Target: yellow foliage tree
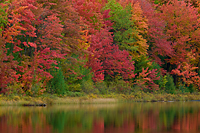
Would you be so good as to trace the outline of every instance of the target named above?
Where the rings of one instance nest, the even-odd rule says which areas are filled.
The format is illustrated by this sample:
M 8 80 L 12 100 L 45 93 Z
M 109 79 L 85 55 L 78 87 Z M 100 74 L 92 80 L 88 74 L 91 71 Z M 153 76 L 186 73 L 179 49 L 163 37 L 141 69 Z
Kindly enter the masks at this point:
M 143 38 L 146 36 L 148 28 L 147 19 L 144 15 L 143 17 L 143 12 L 139 3 L 138 2 L 134 4 L 132 10 L 132 20 L 133 22 L 136 27 L 136 32 L 133 32 L 133 35 L 136 41 L 131 45 L 137 46 L 137 51 L 134 51 L 130 53 L 133 57 L 133 58 L 137 60 L 138 59 L 139 59 L 141 55 L 146 56 L 147 56 L 147 50 L 149 46 L 148 46 L 146 42 L 148 42 Z

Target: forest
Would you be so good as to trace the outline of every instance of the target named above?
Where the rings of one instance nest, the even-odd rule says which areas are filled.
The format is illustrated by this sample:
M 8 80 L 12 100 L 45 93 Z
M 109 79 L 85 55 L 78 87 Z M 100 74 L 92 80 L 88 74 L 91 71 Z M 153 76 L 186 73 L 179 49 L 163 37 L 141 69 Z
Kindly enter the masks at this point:
M 138 91 L 146 93 L 164 93 L 162 94 L 197 93 L 200 89 L 200 1 L 196 0 L 118 0 L 1 0 L 0 7 L 0 93 L 7 95 L 18 95 L 39 96 L 45 94 L 51 94 L 71 96 L 82 96 L 86 94 L 100 94 L 104 95 L 113 93 L 120 94 L 133 94 Z

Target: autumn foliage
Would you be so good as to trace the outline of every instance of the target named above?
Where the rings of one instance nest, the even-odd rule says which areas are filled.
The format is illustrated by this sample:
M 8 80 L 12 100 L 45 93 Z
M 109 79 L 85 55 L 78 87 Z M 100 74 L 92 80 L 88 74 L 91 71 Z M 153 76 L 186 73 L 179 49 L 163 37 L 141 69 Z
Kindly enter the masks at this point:
M 132 86 L 139 86 L 151 91 L 158 90 L 161 84 L 166 84 L 161 80 L 167 73 L 172 75 L 177 88 L 183 84 L 186 88 L 192 84 L 195 88 L 199 89 L 200 85 L 199 69 L 200 65 L 199 58 L 200 45 L 199 40 L 200 29 L 199 20 L 199 16 L 200 8 L 198 2 L 187 2 L 175 0 L 165 1 L 156 1 L 128 0 L 124 1 L 120 0 L 43 0 L 14 0 L 8 1 L 4 0 L 0 5 L 0 84 L 1 92 L 6 92 L 8 87 L 19 83 L 21 91 L 30 93 L 34 90 L 35 86 L 39 86 L 38 94 L 41 94 L 47 88 L 49 81 L 54 79 L 53 72 L 55 75 L 56 69 L 63 73 L 64 77 L 62 79 L 67 86 L 73 83 L 81 86 L 86 79 L 90 80 L 94 83 L 103 82 L 109 82 L 120 77 Z M 159 66 L 159 70 L 152 65 L 152 62 L 156 62 Z M 92 79 L 86 78 L 87 75 L 92 75 Z M 109 76 L 112 80 L 105 78 Z

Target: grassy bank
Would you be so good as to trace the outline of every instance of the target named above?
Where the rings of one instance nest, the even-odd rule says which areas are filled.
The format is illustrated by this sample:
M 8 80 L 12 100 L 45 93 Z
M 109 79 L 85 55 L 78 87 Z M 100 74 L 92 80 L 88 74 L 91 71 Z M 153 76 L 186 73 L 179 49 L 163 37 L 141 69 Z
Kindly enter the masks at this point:
M 16 95 L 10 96 L 0 95 L 0 106 L 18 106 L 29 105 L 33 106 L 35 105 L 44 104 L 48 106 L 57 104 L 101 104 L 110 103 L 129 102 L 160 102 L 179 101 L 180 101 L 200 100 L 200 93 L 190 94 L 191 93 L 179 94 L 160 94 L 139 92 L 137 93 L 127 95 L 121 94 L 99 95 L 91 94 L 83 96 L 77 97 L 62 96 L 50 95 L 43 95 L 39 97 L 22 96 L 18 96 Z

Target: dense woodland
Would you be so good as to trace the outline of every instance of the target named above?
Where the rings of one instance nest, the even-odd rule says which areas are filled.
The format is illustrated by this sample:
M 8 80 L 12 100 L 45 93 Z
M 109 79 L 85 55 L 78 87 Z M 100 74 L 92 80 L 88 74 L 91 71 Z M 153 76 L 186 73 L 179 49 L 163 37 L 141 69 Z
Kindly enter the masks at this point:
M 157 0 L 64 0 L 1 0 L 0 7 L 0 85 L 1 93 L 6 94 L 17 94 L 34 96 L 46 93 L 62 95 L 77 96 L 90 93 L 98 94 L 119 93 L 130 94 L 137 90 L 148 92 L 172 93 L 197 92 L 200 88 L 200 5 L 199 1 Z

